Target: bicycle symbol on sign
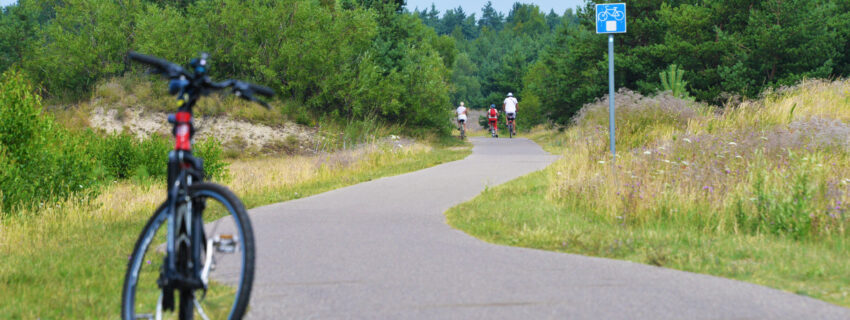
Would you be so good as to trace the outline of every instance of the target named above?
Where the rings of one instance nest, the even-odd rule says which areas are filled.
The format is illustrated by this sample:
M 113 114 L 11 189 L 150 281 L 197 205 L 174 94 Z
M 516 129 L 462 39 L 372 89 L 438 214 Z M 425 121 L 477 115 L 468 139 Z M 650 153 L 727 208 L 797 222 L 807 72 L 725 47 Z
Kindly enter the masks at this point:
M 600 21 L 607 21 L 609 20 L 609 16 L 613 18 L 617 21 L 621 21 L 625 18 L 625 14 L 622 12 L 617 10 L 617 8 L 613 6 L 607 6 L 603 12 L 599 13 L 597 17 L 599 22 Z

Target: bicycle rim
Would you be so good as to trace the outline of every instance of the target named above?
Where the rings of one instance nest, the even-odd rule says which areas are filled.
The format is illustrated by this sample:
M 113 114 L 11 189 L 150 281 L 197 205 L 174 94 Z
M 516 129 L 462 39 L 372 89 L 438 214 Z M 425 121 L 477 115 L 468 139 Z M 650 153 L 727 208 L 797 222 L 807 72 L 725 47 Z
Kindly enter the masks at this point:
M 252 230 L 243 206 L 236 197 L 225 188 L 212 184 L 200 183 L 190 187 L 190 194 L 197 209 L 200 202 L 204 204 L 203 218 L 212 222 L 204 224 L 204 244 L 201 256 L 200 268 L 207 277 L 208 290 L 173 290 L 174 310 L 163 310 L 163 291 L 157 284 L 165 257 L 166 228 L 168 215 L 163 205 L 150 220 L 140 236 L 129 262 L 122 299 L 122 319 L 186 319 L 194 316 L 201 319 L 239 319 L 245 312 L 250 294 L 254 268 L 254 247 Z

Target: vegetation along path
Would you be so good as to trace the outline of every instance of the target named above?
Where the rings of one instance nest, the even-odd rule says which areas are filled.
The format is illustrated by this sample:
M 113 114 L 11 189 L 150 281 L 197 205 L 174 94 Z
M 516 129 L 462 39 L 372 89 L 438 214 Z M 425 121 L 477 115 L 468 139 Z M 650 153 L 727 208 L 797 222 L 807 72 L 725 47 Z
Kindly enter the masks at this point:
M 627 262 L 484 243 L 448 226 L 443 212 L 492 186 L 545 167 L 556 159 L 528 139 L 473 139 L 473 153 L 465 159 L 407 174 L 372 181 L 297 200 L 256 208 L 250 211 L 257 238 L 258 256 L 257 272 L 249 316 L 262 319 L 350 318 L 377 319 L 581 319 L 850 319 L 850 310 L 813 299 L 747 283 Z M 216 273 L 226 274 L 227 265 L 223 264 Z

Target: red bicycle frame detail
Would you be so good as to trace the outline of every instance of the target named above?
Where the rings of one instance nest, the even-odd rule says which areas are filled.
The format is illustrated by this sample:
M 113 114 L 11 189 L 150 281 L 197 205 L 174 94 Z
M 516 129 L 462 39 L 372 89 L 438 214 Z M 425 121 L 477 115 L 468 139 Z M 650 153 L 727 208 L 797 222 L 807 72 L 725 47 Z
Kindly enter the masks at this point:
M 176 113 L 175 148 L 175 150 L 191 151 L 191 123 L 192 117 L 190 112 L 181 111 Z

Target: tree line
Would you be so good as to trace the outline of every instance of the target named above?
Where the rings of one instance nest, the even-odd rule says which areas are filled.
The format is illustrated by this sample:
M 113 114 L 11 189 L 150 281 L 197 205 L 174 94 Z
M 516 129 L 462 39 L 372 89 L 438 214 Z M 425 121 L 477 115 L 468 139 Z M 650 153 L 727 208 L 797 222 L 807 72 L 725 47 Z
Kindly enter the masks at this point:
M 17 4 L 3 8 L 0 18 L 0 71 L 10 68 L 18 69 L 40 86 L 42 96 L 69 99 L 84 97 L 99 80 L 144 69 L 127 60 L 127 52 L 133 50 L 162 57 L 175 62 L 185 62 L 203 52 L 209 52 L 213 62 L 211 74 L 214 78 L 243 78 L 273 87 L 286 99 L 304 105 L 311 113 L 332 119 L 372 119 L 448 132 L 450 77 L 451 63 L 455 51 L 454 42 L 449 36 L 440 36 L 414 16 L 403 12 L 403 4 L 394 1 L 350 0 L 335 1 L 287 0 L 246 1 L 238 0 L 20 0 Z
M 750 1 L 694 0 L 687 1 L 645 0 L 627 2 L 628 33 L 615 35 L 616 85 L 648 94 L 663 90 L 659 74 L 676 65 L 676 70 L 683 70 L 686 95 L 696 100 L 722 104 L 734 99 L 756 97 L 767 88 L 792 85 L 805 78 L 832 78 L 850 76 L 850 1 L 810 0 L 785 1 L 781 0 Z M 453 101 L 469 101 L 480 107 L 500 103 L 505 93 L 511 91 L 518 95 L 526 115 L 535 111 L 558 123 L 567 124 L 581 106 L 607 94 L 607 36 L 595 34 L 595 5 L 587 0 L 582 7 L 559 14 L 542 12 L 537 5 L 516 3 L 507 15 L 494 11 L 490 2 L 483 7 L 480 20 L 460 8 L 447 10 L 442 15 L 433 7 L 413 12 L 439 33 L 452 36 L 457 43 L 458 53 L 452 73 Z M 540 116 L 535 121 L 546 120 Z
M 562 13 L 544 12 L 535 4 L 515 3 L 508 13 L 497 12 L 490 2 L 483 7 L 480 18 L 460 7 L 440 12 L 433 6 L 411 12 L 403 0 L 284 0 L 280 1 L 202 0 L 21 0 L 0 13 L 0 71 L 14 67 L 38 84 L 45 97 L 82 97 L 101 79 L 141 70 L 126 60 L 126 52 L 132 49 L 183 62 L 202 51 L 211 52 L 214 62 L 213 75 L 246 78 L 275 88 L 286 98 L 302 104 L 316 115 L 345 119 L 369 118 L 447 133 L 449 110 L 463 100 L 475 108 L 499 103 L 508 91 L 519 96 L 526 121 L 567 123 L 581 106 L 602 96 L 607 92 L 607 37 L 595 34 L 595 11 L 593 1 Z M 735 0 L 647 0 L 628 2 L 629 33 L 615 35 L 617 85 L 649 94 L 663 89 L 659 75 L 673 65 L 683 73 L 684 94 L 697 100 L 719 104 L 737 97 L 755 97 L 766 88 L 793 84 L 804 78 L 846 77 L 850 69 L 850 2 L 819 0 Z

